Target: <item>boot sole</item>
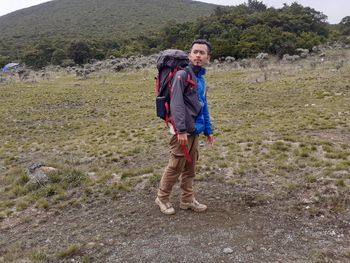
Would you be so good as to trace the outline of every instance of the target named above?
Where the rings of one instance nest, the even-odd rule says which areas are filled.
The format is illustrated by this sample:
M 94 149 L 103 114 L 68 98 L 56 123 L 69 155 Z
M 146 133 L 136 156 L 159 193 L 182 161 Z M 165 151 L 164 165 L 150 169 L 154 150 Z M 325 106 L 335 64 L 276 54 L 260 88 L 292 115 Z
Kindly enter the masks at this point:
M 172 212 L 168 213 L 164 211 L 163 212 L 160 208 L 160 204 L 161 201 L 157 198 L 155 201 L 156 204 L 159 208 L 159 209 L 161 212 L 162 213 L 166 215 L 171 215 L 175 214 L 175 210 Z

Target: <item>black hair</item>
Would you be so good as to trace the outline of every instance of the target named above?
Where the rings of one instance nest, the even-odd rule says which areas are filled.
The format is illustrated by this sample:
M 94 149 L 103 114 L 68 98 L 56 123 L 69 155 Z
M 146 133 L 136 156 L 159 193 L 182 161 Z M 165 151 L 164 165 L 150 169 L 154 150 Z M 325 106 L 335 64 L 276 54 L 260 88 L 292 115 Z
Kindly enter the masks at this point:
M 193 41 L 191 45 L 191 49 L 192 51 L 192 47 L 196 44 L 204 44 L 206 45 L 208 50 L 208 54 L 211 54 L 212 48 L 211 43 L 204 39 L 197 39 Z

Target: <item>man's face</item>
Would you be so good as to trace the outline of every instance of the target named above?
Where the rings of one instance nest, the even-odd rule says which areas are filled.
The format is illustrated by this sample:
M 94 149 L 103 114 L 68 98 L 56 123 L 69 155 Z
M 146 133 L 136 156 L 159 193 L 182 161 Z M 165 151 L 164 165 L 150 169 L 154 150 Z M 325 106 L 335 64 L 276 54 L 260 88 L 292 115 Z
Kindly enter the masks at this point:
M 208 53 L 208 49 L 207 45 L 203 44 L 196 44 L 198 43 L 194 44 L 188 57 L 189 57 L 189 59 L 192 63 L 193 65 L 202 67 L 209 63 L 209 59 L 210 61 L 210 56 Z

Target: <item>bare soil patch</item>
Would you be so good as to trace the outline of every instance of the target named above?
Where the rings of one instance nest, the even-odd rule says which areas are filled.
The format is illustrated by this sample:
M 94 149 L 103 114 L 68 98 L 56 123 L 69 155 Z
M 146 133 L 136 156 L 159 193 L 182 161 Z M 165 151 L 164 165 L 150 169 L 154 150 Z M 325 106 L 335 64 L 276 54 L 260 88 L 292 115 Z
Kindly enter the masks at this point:
M 209 206 L 208 212 L 201 214 L 180 210 L 176 201 L 179 197 L 177 188 L 173 199 L 177 213 L 173 216 L 166 216 L 160 213 L 154 202 L 156 187 L 146 187 L 140 190 L 114 196 L 101 196 L 91 199 L 86 205 L 27 216 L 26 220 L 10 227 L 1 224 L 0 253 L 4 256 L 16 243 L 23 251 L 37 249 L 46 253 L 53 263 L 57 260 L 55 255 L 69 244 L 75 245 L 80 249 L 68 259 L 58 260 L 63 262 L 80 262 L 84 260 L 90 262 L 349 262 L 350 227 L 349 214 L 339 216 L 333 215 L 311 217 L 295 206 L 296 202 L 292 199 L 273 200 L 266 202 L 252 202 L 247 199 L 250 190 L 213 181 L 211 182 L 197 182 L 198 197 Z M 233 252 L 229 254 L 224 253 L 224 248 L 231 248 Z

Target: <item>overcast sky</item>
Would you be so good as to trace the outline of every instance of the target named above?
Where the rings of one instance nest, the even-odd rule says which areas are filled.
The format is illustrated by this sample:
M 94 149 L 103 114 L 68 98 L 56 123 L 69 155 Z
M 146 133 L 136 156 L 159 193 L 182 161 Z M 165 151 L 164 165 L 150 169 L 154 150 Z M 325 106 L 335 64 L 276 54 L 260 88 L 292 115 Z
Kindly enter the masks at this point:
M 350 0 L 297 0 L 298 3 L 304 6 L 308 6 L 314 8 L 314 9 L 323 13 L 328 16 L 328 21 L 333 24 L 335 23 L 339 23 L 344 16 L 350 16 Z M 48 0 L 0 0 L 0 16 L 1 16 L 19 9 L 25 8 L 45 2 L 48 2 Z M 223 5 L 236 5 L 249 1 L 247 0 L 199 0 L 202 2 L 213 3 Z M 278 8 L 283 6 L 283 2 L 289 4 L 296 0 L 262 0 L 268 7 L 272 6 Z

